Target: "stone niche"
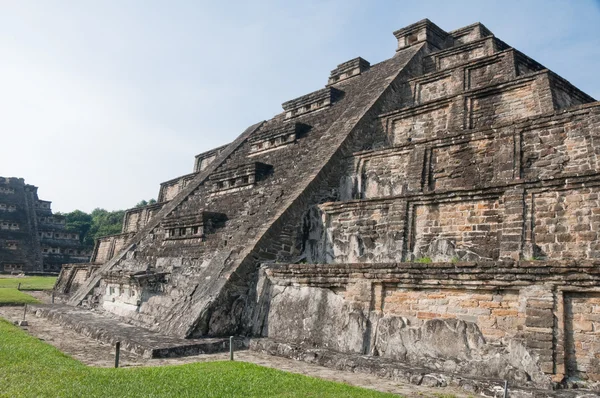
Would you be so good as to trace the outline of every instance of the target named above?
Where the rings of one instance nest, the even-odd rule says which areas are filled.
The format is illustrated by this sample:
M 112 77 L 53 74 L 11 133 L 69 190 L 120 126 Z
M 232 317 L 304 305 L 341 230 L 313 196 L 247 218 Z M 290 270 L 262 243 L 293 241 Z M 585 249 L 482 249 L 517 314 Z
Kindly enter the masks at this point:
M 433 138 L 440 133 L 448 131 L 453 123 L 451 119 L 452 99 L 447 99 L 403 111 L 393 117 L 386 119 L 387 131 L 391 132 L 392 141 L 396 145 L 401 145 L 416 141 Z
M 456 85 L 463 86 L 459 79 L 451 74 L 441 74 L 422 80 L 415 80 L 409 83 L 413 88 L 417 103 L 423 95 L 427 99 L 436 98 L 436 99 L 417 106 L 406 108 L 380 115 L 381 121 L 393 145 L 399 146 L 421 141 L 442 138 L 467 129 L 484 129 L 493 126 L 509 125 L 517 119 L 522 119 L 553 110 L 553 99 L 549 84 L 550 75 L 546 70 L 524 76 L 512 81 L 464 92 L 451 96 L 446 95 L 457 91 Z M 514 66 L 510 73 L 514 73 Z
M 465 44 L 488 36 L 492 36 L 492 32 L 487 29 L 482 23 L 476 23 L 450 32 L 449 33 L 454 39 L 455 45 Z
M 422 104 L 459 93 L 461 88 L 461 83 L 452 72 L 443 72 L 432 76 L 423 77 L 416 79 L 409 83 L 412 87 L 412 91 L 414 94 L 414 100 L 415 104 Z
M 410 325 L 421 325 L 429 319 L 449 319 L 453 318 L 477 323 L 484 338 L 490 341 L 498 341 L 502 338 L 514 336 L 516 330 L 522 329 L 525 322 L 523 309 L 520 309 L 518 290 L 490 291 L 472 291 L 464 289 L 438 289 L 432 288 L 420 290 L 408 289 L 391 284 L 383 286 L 381 310 L 390 315 L 399 315 L 405 317 Z
M 370 63 L 366 60 L 360 57 L 358 57 L 340 64 L 333 70 L 332 69 L 328 82 L 328 86 L 348 79 L 359 75 L 370 68 Z
M 68 294 L 71 292 L 75 291 L 99 268 L 99 264 L 87 263 L 79 263 L 77 264 L 63 264 L 54 290 L 59 293 L 64 294 Z
M 132 272 L 120 270 L 106 272 L 103 275 L 103 280 L 105 284 L 105 291 L 103 297 L 102 306 L 105 310 L 121 316 L 126 316 L 133 312 L 138 312 L 142 302 L 147 301 L 150 297 L 161 293 L 168 278 L 169 273 L 162 273 L 151 271 L 146 271 Z
M 157 199 L 159 203 L 172 200 L 178 193 L 182 190 L 197 176 L 198 172 L 194 172 L 165 182 L 161 183 L 159 191 L 158 199 Z
M 344 189 L 353 192 L 353 199 L 366 199 L 379 198 L 389 196 L 395 196 L 407 193 L 411 188 L 411 182 L 410 173 L 417 174 L 421 171 L 421 166 L 415 152 L 408 150 L 388 150 L 383 151 L 360 153 L 354 154 L 354 172 L 351 176 L 352 187 Z
M 441 144 L 432 147 L 430 151 L 429 181 L 428 180 L 429 189 L 448 190 L 464 187 L 481 187 L 491 184 L 495 177 L 499 177 L 501 173 L 498 169 L 499 159 L 502 153 L 502 144 L 513 144 L 507 140 L 497 136 L 481 136 L 479 137 L 468 137 L 472 139 L 455 140 L 449 144 Z
M 565 362 L 566 372 L 568 376 L 596 383 L 600 383 L 600 292 L 579 293 L 575 292 L 565 292 L 564 296 L 565 330 Z
M 467 201 L 451 201 L 439 203 L 433 203 L 415 204 L 412 211 L 413 217 L 412 224 L 414 226 L 410 244 L 412 259 L 426 259 L 433 261 L 457 261 L 494 260 L 499 258 L 502 223 L 503 206 L 498 197 Z
M 328 87 L 284 103 L 281 105 L 285 112 L 285 118 L 287 119 L 302 115 L 307 113 L 312 112 L 329 107 L 337 100 L 343 96 L 343 91 L 332 87 Z
M 14 241 L 8 240 L 6 242 L 5 240 L 5 245 L 6 249 L 11 250 L 17 250 L 18 246 L 18 241 Z
M 307 261 L 312 263 L 319 262 L 335 263 L 358 262 L 398 261 L 402 258 L 404 239 L 404 219 L 403 214 L 406 210 L 406 201 L 363 204 L 356 202 L 342 205 L 334 203 L 326 203 L 319 206 L 317 211 L 309 213 L 310 217 L 305 222 L 307 230 L 304 234 L 308 237 L 304 244 Z
M 1 220 L 0 221 L 0 229 L 5 230 L 19 230 L 20 228 L 18 223 Z
M 470 61 L 492 55 L 497 52 L 507 49 L 509 47 L 494 37 L 486 37 L 458 47 L 454 47 L 444 51 L 436 52 L 425 60 L 425 67 L 431 70 L 442 70 L 452 68 L 458 65 L 464 64 Z
M 514 49 L 510 49 L 495 53 L 487 54 L 487 52 L 472 55 L 477 58 L 467 63 L 459 63 L 437 72 L 431 73 L 408 80 L 405 84 L 413 95 L 413 105 L 421 104 L 460 94 L 465 91 L 474 90 L 501 83 L 505 83 L 522 75 L 542 70 L 543 66 L 528 58 Z
M 123 232 L 135 232 L 139 230 L 145 226 L 155 214 L 159 212 L 162 207 L 164 206 L 165 202 L 160 202 L 154 204 L 138 208 L 135 208 L 127 210 L 124 217 L 123 226 Z
M 532 192 L 528 197 L 529 217 L 532 221 L 532 257 L 548 259 L 579 258 L 600 258 L 600 245 L 598 241 L 598 234 L 600 230 L 600 187 L 595 187 L 575 189 L 567 189 L 552 191 Z
M 289 123 L 277 129 L 269 130 L 254 135 L 249 139 L 250 147 L 250 156 L 261 154 L 286 147 L 296 142 L 296 140 L 300 138 L 306 134 L 311 127 L 302 123 Z
M 194 172 L 198 172 L 202 171 L 208 167 L 216 158 L 228 145 L 222 146 L 209 151 L 199 154 L 195 156 L 194 168 Z
M 420 44 L 426 42 L 438 49 L 442 49 L 447 47 L 453 45 L 453 39 L 449 34 L 427 19 L 425 19 L 408 26 L 393 33 L 398 42 L 397 52 L 399 51 L 416 44 Z
M 129 240 L 133 237 L 134 233 L 123 233 L 121 234 L 111 235 L 102 237 L 96 240 L 94 251 L 92 255 L 91 262 L 105 263 L 119 253 L 128 244 Z
M 23 270 L 23 264 L 8 263 L 4 263 L 6 264 L 3 264 L 3 270 L 6 272 L 19 272 Z
M 170 240 L 187 240 L 192 239 L 200 241 L 204 240 L 206 234 L 212 233 L 217 228 L 223 225 L 227 218 L 225 214 L 220 213 L 208 212 L 203 211 L 198 214 L 165 218 L 161 225 L 165 232 L 165 239 Z
M 3 203 L 0 203 L 0 211 L 16 212 L 16 205 L 12 205 Z
M 598 146 L 597 142 L 592 132 L 594 123 L 598 123 L 600 117 L 592 116 L 585 118 L 579 116 L 555 120 L 556 118 L 530 126 L 526 126 L 520 130 L 521 153 L 520 160 L 520 177 L 525 180 L 554 178 L 564 174 L 581 174 L 590 173 L 599 168 L 596 153 Z
M 504 205 L 502 194 L 489 193 L 476 198 L 457 198 L 447 195 L 428 201 L 414 201 L 407 198 L 401 198 L 368 202 L 326 203 L 318 206 L 318 211 L 310 212 L 304 223 L 305 227 L 304 253 L 308 262 L 341 263 L 361 262 L 370 263 L 409 260 L 429 262 L 495 260 L 499 259 L 502 242 Z
M 471 129 L 507 124 L 517 119 L 523 118 L 552 110 L 551 97 L 546 73 L 532 75 L 530 78 L 523 78 L 511 83 L 479 91 L 465 98 L 466 115 L 465 122 L 465 128 Z M 547 101 L 541 98 L 545 92 Z
M 273 167 L 267 164 L 259 162 L 254 162 L 249 164 L 245 164 L 237 167 L 213 173 L 209 178 L 209 180 L 212 185 L 212 194 L 220 194 L 232 192 L 250 188 L 258 182 L 262 180 L 272 173 Z

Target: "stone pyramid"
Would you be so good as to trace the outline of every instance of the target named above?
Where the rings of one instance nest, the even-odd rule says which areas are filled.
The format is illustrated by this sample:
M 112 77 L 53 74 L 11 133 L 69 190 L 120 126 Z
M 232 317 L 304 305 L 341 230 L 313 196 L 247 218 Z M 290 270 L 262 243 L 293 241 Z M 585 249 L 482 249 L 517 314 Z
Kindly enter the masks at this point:
M 249 127 L 233 143 L 196 156 L 194 172 L 161 184 L 158 204 L 126 212 L 122 234 L 99 240 L 90 266 L 65 266 L 56 288 L 70 295 L 70 305 L 90 306 L 156 332 L 182 338 L 235 335 L 258 337 L 255 348 L 279 354 L 314 349 L 369 356 L 375 360 L 398 361 L 450 373 L 508 379 L 525 386 L 549 387 L 565 380 L 582 380 L 593 388 L 600 380 L 600 195 L 600 104 L 562 78 L 500 40 L 479 22 L 448 33 L 426 19 L 394 32 L 399 44 L 393 57 L 375 65 L 358 57 L 335 67 L 324 88 L 283 104 L 283 113 Z

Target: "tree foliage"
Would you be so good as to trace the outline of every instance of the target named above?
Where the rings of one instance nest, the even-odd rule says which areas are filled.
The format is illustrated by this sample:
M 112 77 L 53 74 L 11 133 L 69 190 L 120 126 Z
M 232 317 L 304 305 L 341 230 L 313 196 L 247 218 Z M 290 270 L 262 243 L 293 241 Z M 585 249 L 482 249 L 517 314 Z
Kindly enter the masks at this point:
M 95 240 L 99 237 L 121 233 L 123 217 L 125 213 L 125 210 L 109 211 L 100 208 L 96 208 L 91 212 L 92 222 L 88 235 L 86 238 L 85 244 L 93 244 Z
M 158 202 L 154 199 L 150 199 L 149 201 L 143 200 L 139 202 L 135 205 L 135 208 L 143 207 L 149 205 L 151 205 L 156 203 Z
M 122 229 L 122 224 L 125 210 L 108 211 L 101 208 L 96 208 L 89 214 L 78 209 L 68 213 L 62 213 L 65 217 L 66 227 L 68 231 L 77 232 L 82 243 L 88 246 L 93 246 L 96 239 L 103 236 L 121 233 Z M 138 203 L 135 207 L 141 207 L 156 203 L 156 199 L 150 199 L 149 201 L 143 200 Z
M 92 216 L 89 214 L 79 210 L 76 210 L 69 213 L 62 214 L 65 216 L 66 229 L 71 232 L 78 232 L 80 240 L 83 244 L 85 236 L 88 234 L 92 224 Z

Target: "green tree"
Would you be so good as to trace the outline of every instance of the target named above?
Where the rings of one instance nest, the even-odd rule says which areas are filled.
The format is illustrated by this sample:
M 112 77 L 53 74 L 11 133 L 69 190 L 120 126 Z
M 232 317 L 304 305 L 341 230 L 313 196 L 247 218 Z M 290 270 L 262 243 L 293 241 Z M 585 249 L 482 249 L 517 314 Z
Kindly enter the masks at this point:
M 89 214 L 79 210 L 75 210 L 71 212 L 63 214 L 61 214 L 65 216 L 65 222 L 67 231 L 74 232 L 78 233 L 80 242 L 84 243 L 86 237 L 92 225 L 92 216 Z
M 149 205 L 151 205 L 156 203 L 158 202 L 154 199 L 150 199 L 149 201 L 143 200 L 139 202 L 135 205 L 135 208 L 143 207 Z
M 79 210 L 75 210 L 69 213 L 55 213 L 65 216 L 66 228 L 69 231 L 78 233 L 81 243 L 88 246 L 93 246 L 96 239 L 104 236 L 118 234 L 122 232 L 122 226 L 125 210 L 108 211 L 101 208 L 96 208 L 89 214 Z M 141 201 L 136 204 L 136 208 L 154 204 L 157 203 L 155 199 Z
M 98 238 L 104 236 L 117 234 L 121 232 L 122 228 L 122 222 L 125 212 L 124 210 L 119 210 L 110 212 L 104 209 L 96 208 L 91 212 L 92 224 L 87 237 L 86 238 L 86 243 L 90 242 L 93 246 L 93 242 Z

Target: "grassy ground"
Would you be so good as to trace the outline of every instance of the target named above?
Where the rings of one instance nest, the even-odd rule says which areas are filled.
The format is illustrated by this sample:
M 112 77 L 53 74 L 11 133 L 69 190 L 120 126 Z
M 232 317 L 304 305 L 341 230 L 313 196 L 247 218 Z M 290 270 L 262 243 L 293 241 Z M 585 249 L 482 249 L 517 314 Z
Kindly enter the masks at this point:
M 52 289 L 56 280 L 56 277 L 50 276 L 38 276 L 20 277 L 16 277 L 0 276 L 0 288 L 17 288 L 20 282 L 21 286 L 20 290 L 48 290 Z
M 0 305 L 16 305 L 34 303 L 39 303 L 39 301 L 30 295 L 20 291 L 15 288 L 0 288 Z
M 53 347 L 34 338 L 0 318 L 0 397 L 205 397 L 392 397 L 393 395 L 381 393 L 276 370 L 242 362 L 213 362 L 161 367 L 108 369 L 87 367 L 62 353 Z

